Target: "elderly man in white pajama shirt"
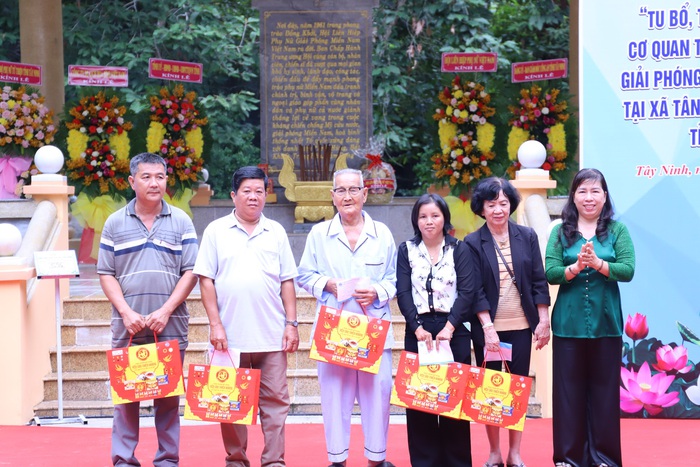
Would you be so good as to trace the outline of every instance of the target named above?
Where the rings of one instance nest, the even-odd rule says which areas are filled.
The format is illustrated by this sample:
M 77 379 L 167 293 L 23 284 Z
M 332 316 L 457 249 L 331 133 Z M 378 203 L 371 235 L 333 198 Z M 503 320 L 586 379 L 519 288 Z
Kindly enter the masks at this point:
M 305 249 L 299 267 L 298 285 L 317 298 L 316 317 L 323 304 L 338 309 L 341 305 L 337 299 L 337 282 L 344 279 L 362 278 L 352 298 L 342 304 L 344 310 L 359 313 L 365 308 L 369 316 L 391 320 L 389 302 L 396 294 L 396 249 L 392 234 L 385 224 L 373 220 L 363 209 L 367 194 L 360 170 L 344 169 L 334 173 L 333 202 L 339 213 L 331 220 L 315 225 L 307 238 Z M 392 382 L 392 366 L 391 349 L 394 342 L 393 333 L 390 328 L 379 370 L 376 375 L 318 361 L 318 377 L 321 388 L 321 400 L 328 457 L 332 467 L 345 467 L 349 452 L 351 412 L 356 399 L 360 405 L 365 450 L 369 467 L 394 467 L 385 459 L 389 421 L 389 404 Z

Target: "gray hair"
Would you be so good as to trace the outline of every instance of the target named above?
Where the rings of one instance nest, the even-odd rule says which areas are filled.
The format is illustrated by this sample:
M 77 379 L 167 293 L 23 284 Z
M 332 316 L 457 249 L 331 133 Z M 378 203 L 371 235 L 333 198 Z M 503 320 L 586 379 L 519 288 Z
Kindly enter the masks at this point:
M 349 168 L 346 168 L 335 171 L 333 175 L 333 186 L 335 189 L 336 185 L 336 179 L 339 175 L 350 174 L 354 175 L 358 175 L 360 179 L 360 186 L 364 188 L 364 183 L 363 178 L 362 171 L 355 169 Z
M 130 172 L 131 176 L 135 176 L 138 172 L 138 164 L 161 164 L 165 170 L 167 175 L 167 164 L 164 158 L 159 155 L 153 153 L 145 152 L 135 155 L 130 161 Z

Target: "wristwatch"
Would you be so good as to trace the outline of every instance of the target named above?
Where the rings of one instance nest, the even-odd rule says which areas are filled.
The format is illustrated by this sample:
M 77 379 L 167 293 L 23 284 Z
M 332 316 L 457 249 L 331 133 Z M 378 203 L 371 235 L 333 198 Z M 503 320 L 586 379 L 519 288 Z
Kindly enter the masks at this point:
M 294 327 L 298 327 L 298 321 L 296 320 L 286 320 L 285 323 L 286 325 L 290 325 Z

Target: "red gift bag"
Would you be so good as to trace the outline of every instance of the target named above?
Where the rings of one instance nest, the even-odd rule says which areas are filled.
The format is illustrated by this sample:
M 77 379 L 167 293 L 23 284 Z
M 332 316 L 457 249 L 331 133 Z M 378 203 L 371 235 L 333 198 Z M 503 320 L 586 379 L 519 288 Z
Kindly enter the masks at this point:
M 231 366 L 193 364 L 189 365 L 184 418 L 191 420 L 251 425 L 256 424 L 257 419 L 261 371 L 257 369 L 245 368 L 236 368 L 231 359 Z
M 378 373 L 384 347 L 390 326 L 390 322 L 379 318 L 368 317 L 363 307 L 364 314 L 360 314 L 336 309 L 323 305 L 320 310 L 313 336 L 309 357 L 315 360 L 334 364 L 374 374 Z
M 112 400 L 114 404 L 120 404 L 180 395 L 184 394 L 184 386 L 182 374 L 182 364 L 180 355 L 179 344 L 178 340 L 161 341 L 150 344 L 131 346 L 131 338 L 128 347 L 108 350 L 107 354 Z
M 461 418 L 462 405 L 466 388 L 468 365 L 456 362 L 446 364 L 420 365 L 418 355 L 412 352 L 402 351 L 399 362 L 390 400 L 391 404 L 398 406 L 457 419 Z
M 532 385 L 532 378 L 510 373 L 507 365 L 504 360 L 506 372 L 493 370 L 483 367 L 468 366 L 467 386 L 464 401 L 462 405 L 462 418 L 480 423 L 519 431 L 523 431 Z

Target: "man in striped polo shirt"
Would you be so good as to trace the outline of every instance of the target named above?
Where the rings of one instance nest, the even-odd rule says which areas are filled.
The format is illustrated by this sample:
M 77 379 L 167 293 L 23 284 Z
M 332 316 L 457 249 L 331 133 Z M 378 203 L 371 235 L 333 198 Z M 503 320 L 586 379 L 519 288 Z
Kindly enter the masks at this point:
M 197 277 L 192 273 L 198 250 L 195 228 L 187 214 L 163 201 L 167 180 L 165 160 L 157 154 L 141 153 L 131 158 L 129 182 L 135 193 L 134 199 L 107 219 L 101 237 L 97 268 L 102 289 L 112 305 L 112 348 L 126 347 L 133 335 L 132 345 L 154 342 L 154 333 L 162 340 L 178 339 L 182 359 L 188 344 L 187 339 L 189 316 L 185 300 L 197 282 Z M 154 399 L 155 424 L 158 438 L 158 448 L 153 461 L 154 467 L 179 465 L 179 396 Z M 139 402 L 115 405 L 112 435 L 112 461 L 115 466 L 141 466 L 135 455 L 139 434 Z

